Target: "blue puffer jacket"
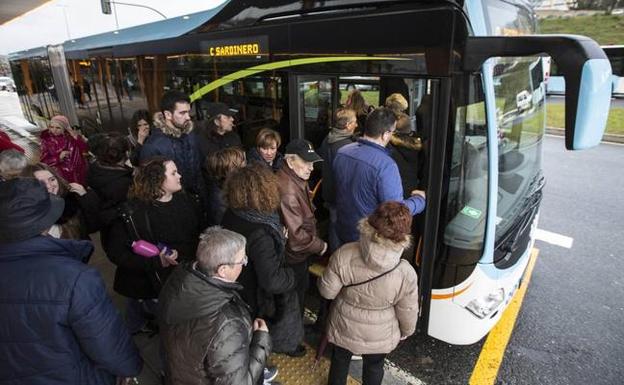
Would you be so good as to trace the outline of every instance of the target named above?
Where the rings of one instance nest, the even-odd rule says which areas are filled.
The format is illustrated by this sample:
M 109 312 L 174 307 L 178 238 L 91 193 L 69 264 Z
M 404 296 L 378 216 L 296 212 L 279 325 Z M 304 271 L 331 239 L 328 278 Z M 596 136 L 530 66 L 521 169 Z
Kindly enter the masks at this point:
M 359 139 L 358 141 L 340 148 L 333 162 L 334 179 L 336 188 L 337 228 L 338 235 L 342 244 L 359 240 L 359 232 L 357 226 L 359 220 L 371 214 L 379 204 L 388 201 L 399 201 L 406 205 L 414 215 L 423 211 L 425 207 L 425 199 L 419 196 L 414 196 L 404 199 L 401 177 L 397 165 L 385 147 L 364 139 Z
M 185 190 L 197 194 L 203 195 L 203 179 L 200 171 L 203 164 L 199 150 L 196 132 L 183 133 L 176 136 L 168 134 L 171 129 L 163 125 L 160 128 L 156 127 L 152 129 L 151 133 L 142 147 L 140 154 L 140 162 L 143 162 L 155 156 L 163 156 L 174 161 L 176 165 L 178 172 L 182 177 L 181 182 Z
M 112 385 L 116 376 L 128 377 L 137 375 L 141 370 L 142 362 L 137 350 L 122 320 L 107 294 L 103 280 L 97 270 L 80 262 L 93 249 L 90 241 L 59 240 L 49 237 L 39 236 L 25 241 L 4 244 L 0 244 L 0 385 L 58 385 Z

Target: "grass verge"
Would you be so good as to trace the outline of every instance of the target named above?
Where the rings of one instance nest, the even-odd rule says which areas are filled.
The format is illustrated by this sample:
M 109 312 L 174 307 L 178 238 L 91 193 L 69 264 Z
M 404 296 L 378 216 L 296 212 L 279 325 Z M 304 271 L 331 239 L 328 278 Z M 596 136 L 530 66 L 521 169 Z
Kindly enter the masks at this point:
M 607 15 L 598 14 L 589 16 L 563 17 L 548 17 L 539 20 L 540 32 L 544 34 L 561 33 L 581 35 L 587 36 L 598 42 L 601 45 L 607 45 L 624 44 L 624 16 L 620 15 Z
M 624 135 L 624 108 L 620 107 L 612 107 L 610 111 L 607 123 L 606 133 L 613 134 Z M 562 104 L 551 104 L 546 105 L 547 123 L 547 127 L 564 128 L 565 116 L 565 106 Z

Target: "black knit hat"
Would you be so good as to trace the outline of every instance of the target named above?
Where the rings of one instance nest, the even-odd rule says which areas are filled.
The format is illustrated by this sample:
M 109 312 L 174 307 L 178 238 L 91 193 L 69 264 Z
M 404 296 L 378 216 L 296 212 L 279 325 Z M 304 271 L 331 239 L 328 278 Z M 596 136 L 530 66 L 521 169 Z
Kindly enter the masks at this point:
M 62 214 L 64 207 L 64 199 L 48 193 L 43 184 L 34 178 L 17 178 L 4 182 L 0 182 L 0 243 L 7 243 L 25 240 L 35 237 L 53 225 Z

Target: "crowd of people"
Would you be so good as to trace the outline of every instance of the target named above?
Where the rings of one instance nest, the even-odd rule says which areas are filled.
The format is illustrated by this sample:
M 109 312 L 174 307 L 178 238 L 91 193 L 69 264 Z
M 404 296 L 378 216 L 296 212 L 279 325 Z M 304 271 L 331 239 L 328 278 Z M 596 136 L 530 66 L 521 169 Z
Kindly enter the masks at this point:
M 277 369 L 269 363 L 271 353 L 300 357 L 305 355 L 304 308 L 310 281 L 309 266 L 318 257 L 329 256 L 327 267 L 317 283 L 321 295 L 329 305 L 325 333 L 333 346 L 328 384 L 346 384 L 351 357 L 362 356 L 364 384 L 382 384 L 384 357 L 415 331 L 418 314 L 418 292 L 415 268 L 401 257 L 412 243 L 413 216 L 425 210 L 425 194 L 416 168 L 423 144 L 413 136 L 404 96 L 393 93 L 382 108 L 364 106 L 357 91 L 350 95 L 350 104 L 335 111 L 334 125 L 318 150 L 306 139 L 294 139 L 283 146 L 280 134 L 269 127 L 258 131 L 255 146 L 245 151 L 233 124 L 236 112 L 223 103 L 212 103 L 203 122 L 192 121 L 190 99 L 178 91 L 168 91 L 162 98 L 160 111 L 153 115 L 143 109 L 134 114 L 127 134 L 113 133 L 98 134 L 86 140 L 63 116 L 54 116 L 41 136 L 41 162 L 32 164 L 17 145 L 0 152 L 0 382 L 15 384 L 126 384 L 142 370 L 142 360 L 131 336 L 143 333 L 159 336 L 164 384 L 276 384 Z M 125 320 L 116 311 L 97 270 L 88 264 L 93 248 L 89 235 L 99 231 L 104 253 L 115 266 L 113 290 L 125 299 Z M 317 162 L 322 164 L 322 200 L 329 213 L 328 239 L 321 238 L 309 182 Z

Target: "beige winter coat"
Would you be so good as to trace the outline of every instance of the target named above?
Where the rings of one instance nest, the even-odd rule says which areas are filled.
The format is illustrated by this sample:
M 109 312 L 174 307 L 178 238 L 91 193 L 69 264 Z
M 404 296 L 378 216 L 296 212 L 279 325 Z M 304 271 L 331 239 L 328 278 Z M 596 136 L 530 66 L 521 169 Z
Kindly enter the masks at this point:
M 378 354 L 391 352 L 397 345 L 401 337 L 406 337 L 414 333 L 418 314 L 418 293 L 416 272 L 408 262 L 400 259 L 403 249 L 409 245 L 409 238 L 401 243 L 396 243 L 377 235 L 375 231 L 364 218 L 359 226 L 361 236 L 359 241 L 344 245 L 333 254 L 325 271 L 318 284 L 321 296 L 333 300 L 328 321 L 328 333 L 329 341 L 356 354 Z M 343 289 L 343 286 L 363 282 L 390 270 L 400 262 L 400 264 L 394 271 L 368 283 Z

